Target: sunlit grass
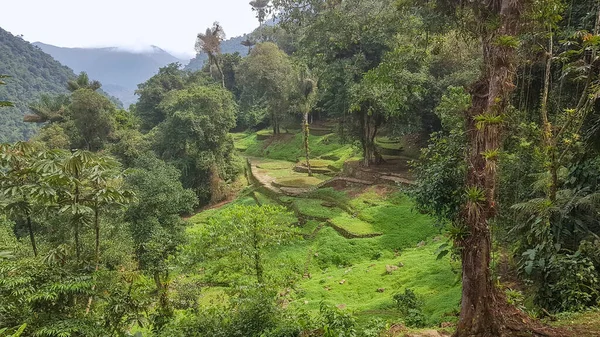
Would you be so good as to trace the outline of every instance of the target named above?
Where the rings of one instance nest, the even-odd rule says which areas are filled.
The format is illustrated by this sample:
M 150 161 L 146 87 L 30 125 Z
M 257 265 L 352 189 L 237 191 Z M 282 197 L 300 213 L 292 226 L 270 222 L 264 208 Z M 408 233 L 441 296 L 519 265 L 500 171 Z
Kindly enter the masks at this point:
M 315 177 L 304 176 L 302 177 L 292 177 L 276 179 L 273 185 L 280 187 L 303 188 L 308 188 L 313 187 L 324 181 Z

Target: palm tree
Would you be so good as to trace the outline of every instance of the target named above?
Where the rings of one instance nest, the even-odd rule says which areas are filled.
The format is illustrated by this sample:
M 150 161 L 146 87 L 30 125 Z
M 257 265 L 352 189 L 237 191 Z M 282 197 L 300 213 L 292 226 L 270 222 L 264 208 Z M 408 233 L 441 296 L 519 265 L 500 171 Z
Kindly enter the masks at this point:
M 312 77 L 309 69 L 305 69 L 299 72 L 298 87 L 301 101 L 300 106 L 301 112 L 303 116 L 303 145 L 306 159 L 306 163 L 308 171 L 308 175 L 312 177 L 312 172 L 310 164 L 309 151 L 309 130 L 308 117 L 315 101 L 317 86 L 316 82 Z
M 79 89 L 89 89 L 93 91 L 98 90 L 101 86 L 101 82 L 94 80 L 90 81 L 89 77 L 86 72 L 81 72 L 75 80 L 71 80 L 67 82 L 67 87 L 69 91 L 73 92 Z
M 209 66 L 215 65 L 217 68 L 221 76 L 223 89 L 225 86 L 225 78 L 220 63 L 219 56 L 221 52 L 221 43 L 225 38 L 225 33 L 221 25 L 217 22 L 215 22 L 212 27 L 207 28 L 205 33 L 198 33 L 195 48 L 198 54 L 203 52 L 207 54 L 209 59 Z
M 271 8 L 270 4 L 270 0 L 254 0 L 250 2 L 250 3 L 252 10 L 257 12 L 257 19 L 259 20 L 259 24 L 261 27 L 266 18 L 267 14 L 269 14 L 270 8 Z
M 248 47 L 248 53 L 249 55 L 251 51 L 253 46 L 257 43 L 249 38 L 251 37 L 248 37 L 247 39 L 241 42 L 241 45 Z
M 69 103 L 69 99 L 68 96 L 62 95 L 54 96 L 54 97 L 47 95 L 41 95 L 39 102 L 35 103 L 29 107 L 32 113 L 24 116 L 24 122 L 35 123 L 43 123 L 47 122 L 51 123 L 64 121 L 65 117 L 64 114 Z

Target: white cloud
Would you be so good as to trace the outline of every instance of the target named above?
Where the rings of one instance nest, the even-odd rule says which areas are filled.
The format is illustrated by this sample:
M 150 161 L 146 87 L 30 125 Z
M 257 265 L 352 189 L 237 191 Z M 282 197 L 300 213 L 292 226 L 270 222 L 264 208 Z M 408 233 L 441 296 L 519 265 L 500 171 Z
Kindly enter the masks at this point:
M 31 42 L 38 41 L 63 47 L 100 47 L 115 46 L 135 50 L 140 50 L 151 45 L 155 45 L 180 56 L 190 56 L 194 54 L 194 44 L 197 33 L 203 31 L 215 21 L 220 21 L 229 38 L 251 32 L 258 24 L 247 0 L 116 0 L 93 1 L 89 0 L 0 0 L 3 14 L 0 27 L 16 35 L 23 34 L 24 39 Z

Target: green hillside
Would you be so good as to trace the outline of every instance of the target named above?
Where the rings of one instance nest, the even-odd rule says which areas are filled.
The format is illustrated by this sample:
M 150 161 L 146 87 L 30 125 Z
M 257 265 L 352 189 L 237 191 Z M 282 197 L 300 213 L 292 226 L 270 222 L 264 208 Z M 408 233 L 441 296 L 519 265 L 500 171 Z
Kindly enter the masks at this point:
M 67 93 L 66 84 L 68 80 L 76 77 L 72 70 L 62 65 L 50 56 L 28 42 L 0 28 L 0 74 L 12 76 L 6 80 L 7 85 L 0 87 L 0 100 L 7 100 L 13 102 L 16 107 L 4 109 L 0 117 L 0 141 L 3 142 L 27 139 L 33 135 L 37 127 L 32 124 L 27 124 L 22 121 L 24 115 L 28 110 L 28 104 L 35 100 L 42 94 L 56 94 Z

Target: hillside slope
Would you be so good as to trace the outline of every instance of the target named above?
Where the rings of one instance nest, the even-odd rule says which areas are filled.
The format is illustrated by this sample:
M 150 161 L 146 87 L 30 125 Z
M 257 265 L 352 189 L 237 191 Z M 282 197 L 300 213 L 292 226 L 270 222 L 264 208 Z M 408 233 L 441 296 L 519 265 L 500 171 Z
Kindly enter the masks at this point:
M 171 63 L 182 61 L 156 46 L 152 46 L 150 50 L 141 52 L 133 52 L 113 47 L 107 48 L 65 48 L 37 42 L 32 43 L 62 63 L 70 67 L 77 73 L 84 71 L 92 78 L 100 81 L 103 85 L 104 90 L 113 96 L 117 97 L 126 107 L 136 102 L 134 94 L 138 84 L 144 82 L 155 74 L 159 68 Z
M 73 71 L 60 63 L 47 54 L 21 38 L 14 36 L 10 33 L 0 28 L 0 74 L 13 76 L 5 80 L 7 85 L 0 87 L 0 100 L 8 100 L 15 104 L 15 108 L 3 108 L 0 117 L 0 142 L 5 142 L 28 139 L 35 131 L 37 126 L 22 122 L 23 116 L 28 110 L 29 103 L 36 100 L 41 93 L 54 94 L 67 93 L 66 84 L 68 80 L 75 77 Z

